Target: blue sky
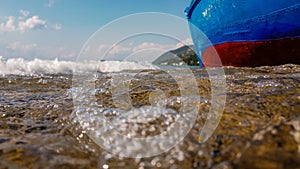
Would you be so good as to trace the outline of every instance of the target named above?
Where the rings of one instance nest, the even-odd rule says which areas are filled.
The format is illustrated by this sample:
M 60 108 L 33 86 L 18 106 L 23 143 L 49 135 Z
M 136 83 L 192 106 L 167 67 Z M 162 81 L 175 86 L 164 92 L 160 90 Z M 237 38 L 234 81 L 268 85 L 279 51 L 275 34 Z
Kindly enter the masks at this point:
M 63 60 L 67 59 L 72 60 L 77 56 L 87 39 L 97 30 L 115 19 L 131 14 L 146 12 L 160 12 L 175 15 L 184 18 L 184 8 L 189 5 L 189 1 L 179 0 L 93 0 L 84 1 L 82 0 L 0 0 L 0 55 L 6 58 L 19 57 L 27 59 L 39 58 L 46 59 L 51 59 L 58 58 Z M 145 20 L 145 25 L 149 22 Z

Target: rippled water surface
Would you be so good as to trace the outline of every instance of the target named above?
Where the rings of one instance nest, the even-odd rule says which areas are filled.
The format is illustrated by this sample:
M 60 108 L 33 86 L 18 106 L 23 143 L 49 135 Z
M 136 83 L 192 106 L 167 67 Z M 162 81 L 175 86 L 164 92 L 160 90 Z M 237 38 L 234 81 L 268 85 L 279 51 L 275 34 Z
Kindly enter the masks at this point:
M 251 68 L 236 68 L 230 67 L 224 68 L 226 76 L 226 104 L 221 121 L 213 135 L 203 144 L 199 144 L 199 131 L 209 115 L 211 92 L 210 81 L 205 70 L 194 68 L 192 70 L 197 83 L 198 97 L 183 97 L 179 89 L 179 83 L 190 83 L 186 80 L 186 74 L 180 69 L 171 69 L 167 71 L 147 70 L 140 71 L 130 80 L 121 82 L 128 86 L 127 95 L 123 95 L 121 89 L 117 93 L 118 97 L 111 91 L 115 91 L 113 80 L 123 78 L 137 72 L 133 71 L 126 71 L 110 73 L 96 73 L 87 83 L 92 84 L 93 88 L 75 88 L 72 84 L 81 82 L 81 79 L 75 79 L 69 74 L 31 75 L 4 75 L 0 77 L 0 168 L 123 168 L 187 168 L 211 168 L 215 169 L 246 168 L 300 168 L 300 65 L 285 65 L 283 66 Z M 107 121 L 123 120 L 124 124 L 117 123 L 116 127 L 119 133 L 132 137 L 144 137 L 155 136 L 168 128 L 181 114 L 180 103 L 187 99 L 192 105 L 198 105 L 199 109 L 197 118 L 193 127 L 182 141 L 171 149 L 159 155 L 147 158 L 131 158 L 121 157 L 103 149 L 91 139 L 83 127 L 87 125 L 96 129 L 103 118 Z M 138 116 L 137 121 L 132 121 L 126 114 L 131 108 L 127 105 L 131 105 L 139 110 L 130 114 Z M 92 93 L 93 98 L 87 98 L 82 95 L 74 96 L 76 90 L 87 93 Z M 72 99 L 80 100 L 85 107 L 81 109 L 75 109 L 77 103 Z M 167 109 L 160 109 L 153 105 L 161 104 Z M 159 101 L 154 99 L 156 95 L 160 97 Z M 130 143 L 126 150 L 131 150 Z M 104 131 L 109 134 L 110 129 Z M 149 115 L 149 111 L 154 113 Z

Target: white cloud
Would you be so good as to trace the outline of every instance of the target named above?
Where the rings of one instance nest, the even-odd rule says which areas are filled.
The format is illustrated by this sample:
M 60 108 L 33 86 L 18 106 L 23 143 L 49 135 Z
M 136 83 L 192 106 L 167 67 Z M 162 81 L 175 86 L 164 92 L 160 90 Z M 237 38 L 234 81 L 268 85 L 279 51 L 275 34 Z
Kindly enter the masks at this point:
M 146 42 L 143 43 L 133 48 L 133 52 L 136 52 L 140 50 L 149 49 L 153 48 L 154 49 L 160 49 L 165 50 L 169 49 L 173 47 L 173 45 L 169 44 L 161 44 Z
M 20 14 L 21 13 L 23 17 L 28 17 L 30 13 L 29 11 L 25 10 L 20 10 Z
M 77 53 L 68 49 L 62 47 L 60 48 L 55 52 L 55 49 L 54 52 L 54 56 L 63 58 L 65 59 L 70 58 L 74 58 L 77 54 Z
M 0 32 L 11 32 L 16 30 L 15 23 L 15 17 L 11 16 L 6 17 L 7 21 L 4 23 L 0 23 Z
M 102 54 L 102 55 L 106 54 L 107 51 L 109 55 L 115 55 L 130 54 L 134 53 L 147 49 L 157 49 L 163 51 L 174 49 L 179 44 L 162 44 L 149 42 L 145 42 L 135 46 L 134 47 L 132 43 L 127 46 L 121 45 L 116 45 L 112 47 L 109 47 L 111 46 L 105 44 L 99 45 L 98 49 L 97 50 L 98 54 Z M 89 51 L 84 51 L 87 52 Z
M 10 16 L 4 17 L 4 22 L 1 22 L 0 20 L 0 33 L 3 32 L 9 32 L 18 31 L 23 33 L 29 30 L 42 30 L 46 29 L 55 30 L 61 30 L 62 28 L 60 24 L 49 25 L 49 23 L 45 20 L 40 18 L 39 16 L 35 15 L 29 18 L 30 12 L 25 10 L 20 10 L 20 12 L 21 16 L 17 17 L 18 18 L 17 22 L 14 16 Z
M 176 44 L 176 48 L 179 48 L 185 46 L 193 45 L 192 39 L 191 38 L 187 38 L 187 39 L 181 42 Z
M 31 16 L 33 17 L 26 19 L 28 20 L 22 21 L 20 21 L 19 24 L 19 28 L 21 32 L 23 32 L 27 30 L 45 29 L 47 28 L 47 26 L 46 21 L 39 18 L 39 16 Z
M 7 57 L 5 58 L 17 57 L 21 57 L 27 59 L 39 58 L 50 59 L 59 58 L 65 60 L 70 60 L 75 59 L 76 55 L 77 55 L 78 51 L 63 47 L 51 46 L 47 46 L 39 45 L 35 43 L 27 43 L 19 41 L 14 41 L 16 42 L 6 43 L 0 43 L 0 55 Z
M 126 45 L 124 44 L 119 44 L 114 46 L 110 46 L 107 44 L 102 44 L 98 46 L 97 51 L 92 51 L 91 47 L 87 46 L 83 52 L 85 55 L 92 56 L 90 55 L 97 56 L 103 56 L 103 58 L 105 54 L 105 59 L 117 59 L 129 57 L 131 56 L 134 57 L 138 56 L 140 58 L 146 58 L 149 60 L 148 58 L 154 58 L 160 56 L 160 54 L 167 52 L 167 51 L 176 49 L 185 45 L 192 45 L 192 40 L 189 38 L 179 43 L 167 44 L 156 43 L 150 42 L 146 42 L 135 45 L 133 44 L 135 43 L 130 43 Z M 140 55 L 148 55 L 146 56 L 139 56 Z
M 5 48 L 10 49 L 14 51 L 18 51 L 16 50 L 21 51 L 27 51 L 35 49 L 37 46 L 38 45 L 34 43 L 32 44 L 22 44 L 21 42 L 18 41 L 14 42 L 6 46 L 8 47 Z
M 61 24 L 56 24 L 51 27 L 55 30 L 61 30 L 62 28 Z
M 132 48 L 128 47 L 125 47 L 120 45 L 117 45 L 113 46 L 114 47 L 110 50 L 110 54 L 115 55 L 113 54 L 118 54 L 127 53 L 132 51 Z
M 103 54 L 109 49 L 109 46 L 107 45 L 102 44 L 101 46 L 100 44 L 97 50 L 98 53 Z M 91 47 L 89 46 L 86 47 L 84 52 L 90 52 Z
M 110 47 L 109 45 L 101 44 L 103 45 L 99 45 L 97 52 L 102 55 L 106 54 L 111 55 L 121 54 L 128 53 L 132 51 L 132 48 L 123 46 L 121 45 L 117 45 Z M 106 53 L 107 52 L 109 53 Z
M 50 8 L 51 6 L 52 8 L 55 2 L 55 0 L 49 0 L 47 4 L 45 5 Z

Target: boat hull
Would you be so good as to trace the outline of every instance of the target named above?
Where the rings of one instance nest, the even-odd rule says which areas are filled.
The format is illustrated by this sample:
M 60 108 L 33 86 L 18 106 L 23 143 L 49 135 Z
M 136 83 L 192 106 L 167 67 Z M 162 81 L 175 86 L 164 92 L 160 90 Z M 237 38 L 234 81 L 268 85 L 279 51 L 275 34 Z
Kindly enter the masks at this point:
M 288 63 L 300 64 L 300 52 L 298 48 L 300 47 L 300 24 L 299 20 L 300 16 L 300 0 L 277 1 L 271 0 L 257 0 L 195 0 L 188 9 L 187 14 L 190 24 L 191 32 L 197 55 L 202 66 L 246 66 L 251 67 L 255 66 L 287 64 Z M 199 30 L 203 32 L 208 38 L 209 42 L 203 42 L 199 35 Z

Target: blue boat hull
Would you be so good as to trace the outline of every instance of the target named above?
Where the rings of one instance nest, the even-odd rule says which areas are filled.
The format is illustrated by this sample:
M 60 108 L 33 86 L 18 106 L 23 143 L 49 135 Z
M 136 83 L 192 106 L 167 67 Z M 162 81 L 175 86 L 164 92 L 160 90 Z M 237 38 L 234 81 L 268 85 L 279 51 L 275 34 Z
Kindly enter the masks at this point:
M 250 66 L 273 65 L 291 63 L 300 64 L 300 50 L 296 47 L 300 45 L 300 0 L 247 0 L 194 0 L 189 8 L 187 8 L 187 16 L 191 26 L 191 32 L 196 51 L 200 61 L 205 66 L 219 66 L 223 65 L 242 66 Z M 206 35 L 210 42 L 204 44 L 199 37 L 199 32 L 198 28 Z M 218 54 L 221 62 L 216 63 L 216 55 Z M 213 54 L 211 47 L 215 48 L 216 52 Z M 285 45 L 285 47 L 280 48 L 281 45 Z M 273 50 L 278 52 L 269 52 Z

